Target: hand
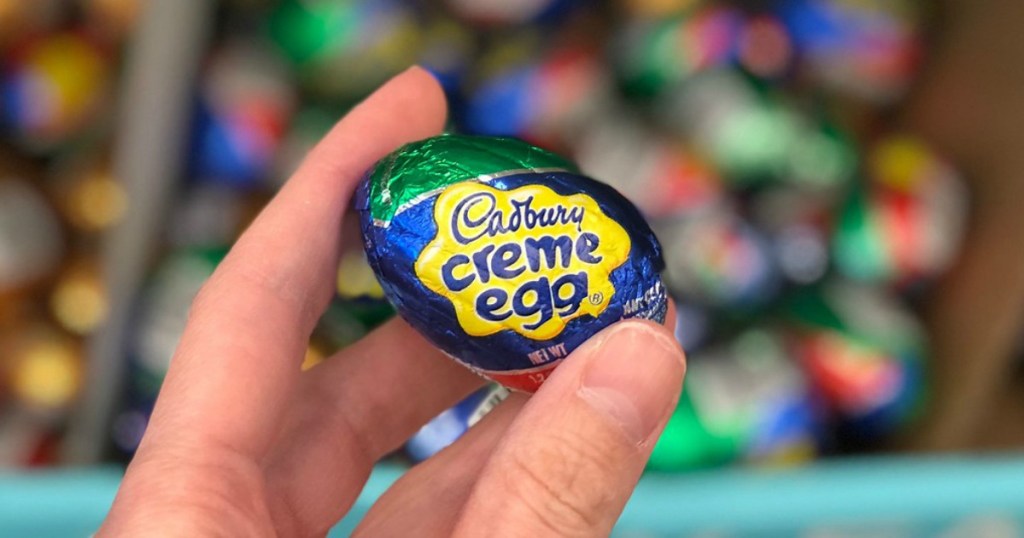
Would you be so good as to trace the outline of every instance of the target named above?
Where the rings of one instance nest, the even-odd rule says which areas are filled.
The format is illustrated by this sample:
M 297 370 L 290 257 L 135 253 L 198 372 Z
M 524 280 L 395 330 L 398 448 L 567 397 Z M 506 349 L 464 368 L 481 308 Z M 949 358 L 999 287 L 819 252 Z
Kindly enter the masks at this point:
M 446 115 L 442 91 L 426 72 L 415 67 L 394 78 L 355 109 L 330 132 L 244 234 L 197 297 L 144 438 L 99 536 L 323 536 L 351 507 L 377 459 L 396 448 L 428 420 L 481 386 L 483 381 L 445 357 L 400 320 L 394 320 L 308 372 L 299 371 L 311 330 L 332 296 L 343 216 L 356 182 L 375 161 L 403 143 L 439 133 Z M 651 322 L 627 321 L 603 331 L 569 356 L 535 396 L 513 395 L 451 447 L 409 471 L 374 505 L 357 532 L 374 536 L 591 535 L 609 532 L 636 484 L 655 441 L 677 401 L 685 369 L 683 354 L 667 330 Z

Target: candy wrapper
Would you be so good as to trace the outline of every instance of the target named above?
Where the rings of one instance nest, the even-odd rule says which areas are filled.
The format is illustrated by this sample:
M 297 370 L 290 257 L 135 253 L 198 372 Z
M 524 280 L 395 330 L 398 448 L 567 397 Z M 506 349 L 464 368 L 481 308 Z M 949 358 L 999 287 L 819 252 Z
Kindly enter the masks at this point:
M 440 414 L 420 429 L 405 445 L 405 452 L 414 461 L 424 461 L 456 441 L 499 404 L 509 395 L 509 391 L 500 385 L 491 384 L 478 390 L 456 405 Z
M 443 351 L 480 374 L 513 389 L 534 392 L 564 357 L 595 333 L 621 319 L 634 317 L 664 321 L 668 300 L 659 274 L 663 266 L 659 243 L 635 207 L 612 188 L 577 173 L 574 165 L 558 156 L 515 139 L 445 135 L 410 144 L 381 160 L 369 173 L 356 194 L 367 257 L 386 294 L 401 316 Z

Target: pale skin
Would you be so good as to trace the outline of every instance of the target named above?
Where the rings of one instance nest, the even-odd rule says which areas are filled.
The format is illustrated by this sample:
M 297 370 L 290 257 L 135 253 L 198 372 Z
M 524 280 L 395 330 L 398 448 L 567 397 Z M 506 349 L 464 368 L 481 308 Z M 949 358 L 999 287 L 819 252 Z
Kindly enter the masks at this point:
M 367 167 L 401 144 L 440 133 L 447 113 L 442 91 L 426 71 L 414 67 L 391 80 L 336 125 L 239 240 L 196 299 L 145 436 L 98 536 L 322 536 L 350 509 L 376 461 L 394 449 L 431 418 L 481 386 L 484 381 L 442 355 L 402 321 L 396 319 L 307 372 L 299 371 L 310 333 L 332 296 L 342 233 L 340 225 L 356 184 Z M 358 536 L 588 536 L 608 534 L 634 489 L 655 442 L 678 399 L 685 370 L 685 358 L 668 329 L 650 322 L 625 320 L 607 329 L 570 354 L 534 396 L 513 395 L 451 447 L 409 471 L 376 503 L 358 527 Z

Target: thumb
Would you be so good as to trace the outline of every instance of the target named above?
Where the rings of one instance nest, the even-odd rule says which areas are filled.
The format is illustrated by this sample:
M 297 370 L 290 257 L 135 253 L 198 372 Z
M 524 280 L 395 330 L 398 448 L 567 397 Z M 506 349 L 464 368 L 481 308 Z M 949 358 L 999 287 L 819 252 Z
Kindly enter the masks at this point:
M 677 402 L 686 370 L 683 352 L 667 329 L 651 322 L 631 320 L 618 323 L 600 333 L 571 354 L 524 407 L 486 465 L 465 506 L 455 534 L 463 536 L 545 535 L 590 536 L 609 533 L 634 489 L 654 445 Z

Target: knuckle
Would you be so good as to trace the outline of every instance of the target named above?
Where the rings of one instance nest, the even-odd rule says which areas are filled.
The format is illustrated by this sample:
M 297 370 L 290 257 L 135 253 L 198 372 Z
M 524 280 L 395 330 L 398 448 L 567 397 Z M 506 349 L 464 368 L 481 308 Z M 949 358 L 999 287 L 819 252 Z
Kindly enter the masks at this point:
M 503 473 L 508 493 L 512 501 L 524 507 L 533 521 L 552 533 L 562 535 L 587 535 L 600 525 L 602 518 L 612 499 L 610 477 L 614 463 L 614 450 L 603 444 L 564 433 L 543 440 L 538 443 L 513 449 Z

